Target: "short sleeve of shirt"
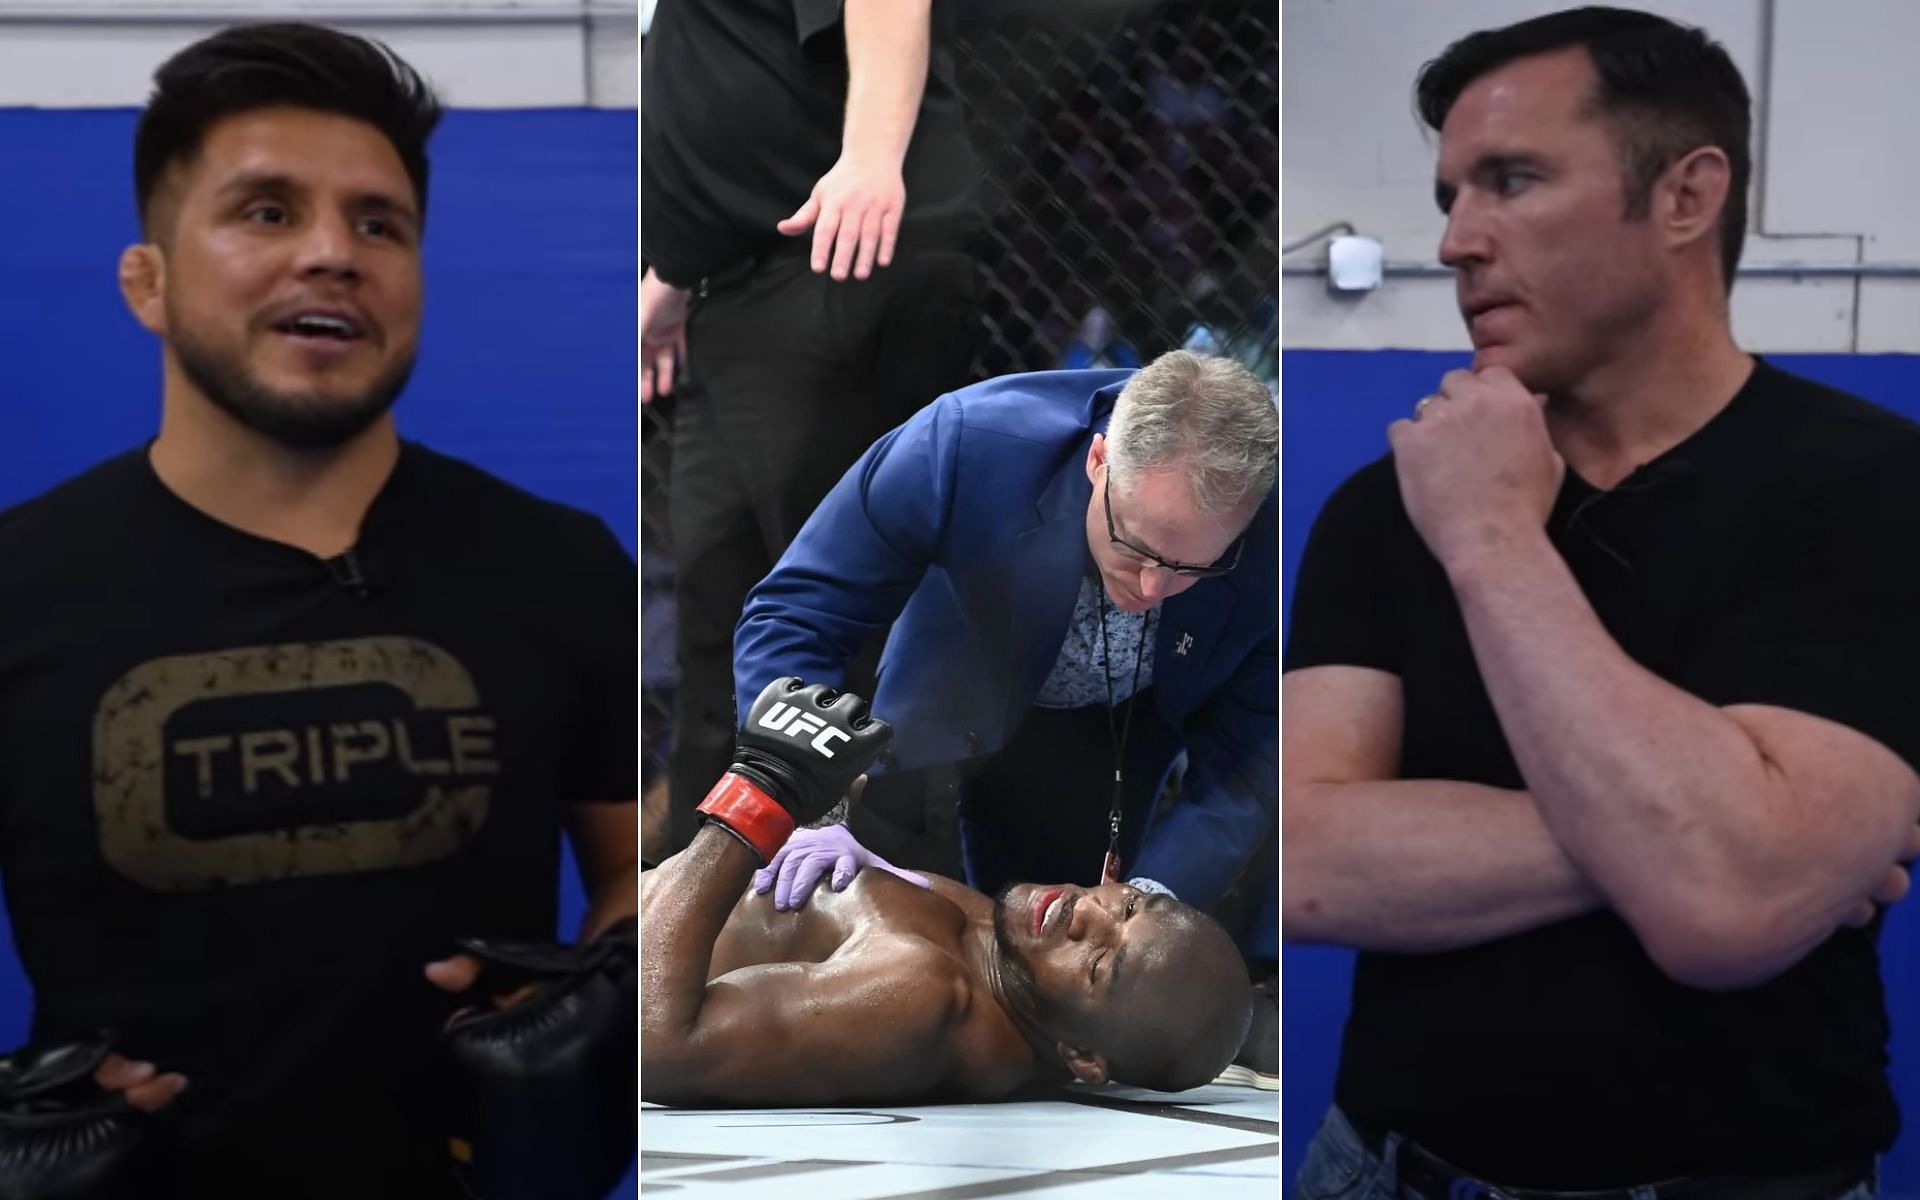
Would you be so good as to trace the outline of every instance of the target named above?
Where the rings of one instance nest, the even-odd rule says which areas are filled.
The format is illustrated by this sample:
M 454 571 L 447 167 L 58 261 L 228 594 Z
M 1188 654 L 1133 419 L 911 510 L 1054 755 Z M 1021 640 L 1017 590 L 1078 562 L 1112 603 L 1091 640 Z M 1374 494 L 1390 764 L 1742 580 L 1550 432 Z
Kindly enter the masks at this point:
M 839 33 L 843 17 L 843 0 L 793 0 L 798 39 L 807 58 L 816 62 L 832 62 L 844 56 L 844 40 Z
M 1403 523 L 1390 460 L 1381 460 L 1350 477 L 1332 494 L 1316 518 L 1305 547 L 1296 579 L 1284 658 L 1284 671 L 1324 665 L 1352 665 L 1399 673 L 1402 656 L 1402 637 L 1393 590 L 1389 543 L 1396 523 Z
M 1763 704 L 1795 710 L 1842 724 L 1879 741 L 1920 771 L 1920 545 L 1920 439 L 1901 437 L 1892 451 L 1861 469 L 1844 472 L 1802 503 L 1800 518 L 1776 531 L 1775 551 L 1687 657 L 1682 686 L 1714 705 Z
M 569 800 L 578 803 L 624 803 L 638 798 L 638 574 L 636 564 L 604 523 L 595 519 L 582 547 L 576 569 L 562 585 L 575 588 L 573 610 L 585 634 L 580 670 L 584 683 L 577 709 L 575 766 Z

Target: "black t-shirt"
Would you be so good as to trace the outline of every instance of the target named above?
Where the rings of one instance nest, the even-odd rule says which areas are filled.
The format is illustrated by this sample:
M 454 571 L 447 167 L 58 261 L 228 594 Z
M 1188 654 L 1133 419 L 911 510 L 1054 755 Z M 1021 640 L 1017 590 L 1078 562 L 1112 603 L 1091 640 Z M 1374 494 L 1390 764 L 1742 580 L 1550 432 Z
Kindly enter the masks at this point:
M 34 1036 L 59 1040 L 110 1028 L 122 1053 L 189 1075 L 190 1087 L 171 1108 L 186 1166 L 176 1194 L 198 1197 L 438 1197 L 449 1180 L 432 1057 L 438 1029 L 454 1006 L 421 972 L 462 934 L 539 940 L 556 936 L 559 840 L 569 803 L 629 802 L 635 795 L 635 570 L 623 549 L 595 517 L 535 498 L 464 464 L 410 444 L 367 515 L 350 566 L 240 532 L 193 509 L 158 481 L 143 450 L 117 457 L 0 516 L 0 865 L 17 948 L 35 991 Z
M 1788 1171 L 1826 1166 L 1891 1145 L 1899 1119 L 1884 1073 L 1888 1032 L 1875 949 L 1878 929 L 1843 929 L 1778 978 L 1751 989 L 1717 993 L 1683 987 L 1658 971 L 1624 921 L 1605 911 L 1452 953 L 1359 955 L 1335 1098 L 1354 1118 L 1401 1130 L 1442 1156 L 1502 1183 L 1565 1188 L 1612 1186 L 1697 1171 Z M 1920 768 L 1920 468 L 1920 427 L 1870 404 L 1759 363 L 1746 387 L 1699 432 L 1605 493 L 1569 473 L 1549 520 L 1550 536 L 1608 631 L 1634 661 L 1711 704 L 1767 703 L 1835 720 L 1874 738 Z M 1390 457 L 1360 470 L 1329 499 L 1311 534 L 1298 578 L 1286 669 L 1344 663 L 1390 671 L 1403 681 L 1402 776 L 1525 787 L 1481 680 L 1452 590 L 1405 514 Z
M 642 228 L 644 258 L 666 282 L 687 288 L 706 276 L 756 257 L 808 251 L 814 232 L 788 239 L 775 226 L 797 210 L 839 157 L 849 78 L 840 0 L 665 0 L 658 8 L 643 55 L 641 116 Z M 934 0 L 932 42 L 927 82 L 903 169 L 906 203 L 897 252 L 959 248 L 975 227 L 978 166 L 965 133 L 950 51 L 944 46 L 954 0 Z

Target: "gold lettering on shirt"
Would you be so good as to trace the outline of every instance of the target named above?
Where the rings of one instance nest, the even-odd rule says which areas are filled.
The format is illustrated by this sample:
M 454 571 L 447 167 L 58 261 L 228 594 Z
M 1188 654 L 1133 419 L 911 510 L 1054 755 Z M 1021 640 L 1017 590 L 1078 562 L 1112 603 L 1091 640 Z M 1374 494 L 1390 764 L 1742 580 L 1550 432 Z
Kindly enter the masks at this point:
M 489 717 L 460 716 L 449 719 L 448 726 L 452 744 L 453 772 L 460 775 L 497 773 L 500 765 L 490 757 L 493 748 L 492 733 L 495 722 Z
M 213 754 L 232 748 L 232 736 L 221 735 L 210 737 L 183 739 L 175 743 L 175 753 L 194 756 L 197 767 L 197 781 L 200 795 L 204 798 L 212 797 L 214 790 Z
M 386 758 L 391 749 L 391 740 L 381 722 L 369 720 L 350 724 L 332 726 L 333 761 L 336 781 L 345 783 L 349 781 L 354 764 L 376 762 Z
M 491 801 L 491 779 L 500 773 L 494 718 L 483 713 L 471 674 L 445 651 L 414 638 L 378 637 L 319 643 L 245 648 L 157 659 L 133 668 L 105 691 L 94 720 L 94 804 L 104 857 L 122 875 L 153 890 L 180 891 L 416 865 L 453 855 L 485 822 Z M 316 812 L 371 779 L 397 780 L 418 799 L 409 811 L 382 819 L 326 819 L 311 812 L 269 828 L 221 836 L 195 836 L 173 827 L 166 792 L 170 761 L 200 802 L 220 797 L 244 804 L 267 796 L 314 795 Z M 262 722 L 227 733 L 204 733 L 211 716 L 188 735 L 168 737 L 168 722 L 197 705 L 222 701 L 218 722 L 242 722 L 251 711 L 273 714 L 273 699 L 342 689 L 338 702 L 347 714 L 371 686 L 399 693 L 411 710 L 307 724 Z
M 246 792 L 250 794 L 259 791 L 259 776 L 271 770 L 289 786 L 298 786 L 300 781 L 291 767 L 298 754 L 298 746 L 292 734 L 284 729 L 244 733 L 240 738 L 241 771 Z

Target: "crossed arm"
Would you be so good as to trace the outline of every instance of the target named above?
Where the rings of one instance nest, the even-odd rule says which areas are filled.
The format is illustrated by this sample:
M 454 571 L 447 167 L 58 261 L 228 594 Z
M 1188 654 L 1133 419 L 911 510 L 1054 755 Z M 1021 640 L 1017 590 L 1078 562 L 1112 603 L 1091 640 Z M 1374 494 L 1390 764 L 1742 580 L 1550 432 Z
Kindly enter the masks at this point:
M 1678 981 L 1704 987 L 1750 986 L 1785 970 L 1839 927 L 1872 918 L 1872 899 L 1890 903 L 1907 887 L 1897 862 L 1915 853 L 1920 780 L 1891 750 L 1851 728 L 1788 709 L 1759 705 L 1714 707 L 1640 668 L 1612 641 L 1543 535 L 1540 545 L 1504 560 L 1497 575 L 1462 571 L 1454 581 L 1477 661 L 1530 793 L 1445 781 L 1396 779 L 1402 712 L 1398 678 L 1388 673 L 1349 667 L 1315 667 L 1286 675 L 1283 904 L 1288 937 L 1388 950 L 1431 951 L 1475 944 L 1608 906 L 1628 922 L 1656 963 Z
M 1330 665 L 1289 672 L 1283 677 L 1282 880 L 1284 927 L 1289 940 L 1320 941 L 1374 950 L 1415 953 L 1457 949 L 1521 932 L 1597 909 L 1606 902 L 1554 839 L 1528 794 L 1456 781 L 1398 779 L 1402 710 L 1400 679 L 1386 671 Z
M 1704 986 L 1738 986 L 1761 981 L 1791 966 L 1852 917 L 1909 848 L 1920 813 L 1920 777 L 1878 741 L 1838 723 L 1768 704 L 1711 705 L 1666 682 L 1632 661 L 1608 635 L 1543 531 L 1534 543 L 1499 558 L 1499 579 L 1470 563 L 1456 570 L 1454 582 L 1474 651 L 1514 753 L 1549 830 L 1636 931 L 1651 956 L 1676 977 Z

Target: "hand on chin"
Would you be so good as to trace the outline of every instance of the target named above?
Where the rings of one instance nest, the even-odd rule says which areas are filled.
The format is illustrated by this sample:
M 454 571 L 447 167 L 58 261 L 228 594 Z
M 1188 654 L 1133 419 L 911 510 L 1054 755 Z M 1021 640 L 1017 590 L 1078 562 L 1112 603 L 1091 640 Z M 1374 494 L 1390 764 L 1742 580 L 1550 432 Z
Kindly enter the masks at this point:
M 1495 343 L 1476 349 L 1470 370 L 1478 374 L 1495 367 L 1504 368 L 1514 374 L 1528 391 L 1537 392 L 1544 391 L 1533 383 L 1533 367 L 1515 347 L 1507 343 Z
M 1471 368 L 1476 373 L 1498 366 L 1505 367 L 1519 375 L 1517 357 L 1509 344 L 1496 341 L 1483 345 L 1476 345 Z

